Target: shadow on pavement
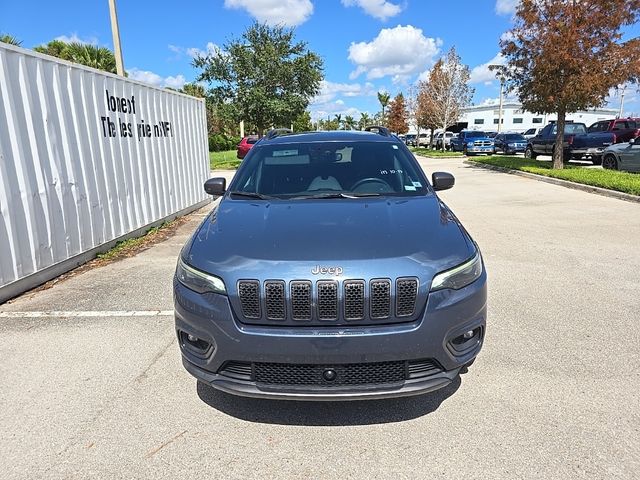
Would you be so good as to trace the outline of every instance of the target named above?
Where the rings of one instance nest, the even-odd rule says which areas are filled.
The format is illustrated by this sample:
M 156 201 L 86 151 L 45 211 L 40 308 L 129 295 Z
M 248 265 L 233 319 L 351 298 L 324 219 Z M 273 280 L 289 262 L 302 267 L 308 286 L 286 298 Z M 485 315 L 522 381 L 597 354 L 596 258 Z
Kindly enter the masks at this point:
M 201 400 L 210 406 L 224 413 L 239 419 L 253 422 L 271 424 L 315 426 L 331 426 L 364 425 L 399 422 L 414 419 L 435 412 L 443 402 L 457 391 L 461 384 L 461 379 L 459 374 L 448 386 L 434 392 L 416 396 L 393 399 L 358 401 L 318 402 L 256 399 L 231 395 L 217 390 L 201 382 L 197 382 L 197 393 Z

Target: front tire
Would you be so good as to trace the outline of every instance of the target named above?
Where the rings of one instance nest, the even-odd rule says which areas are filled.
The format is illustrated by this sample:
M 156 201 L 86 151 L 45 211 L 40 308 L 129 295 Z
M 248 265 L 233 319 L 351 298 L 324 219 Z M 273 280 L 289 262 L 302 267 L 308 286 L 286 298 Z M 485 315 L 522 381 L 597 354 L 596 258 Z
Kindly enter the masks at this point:
M 537 155 L 533 150 L 531 146 L 528 146 L 525 151 L 525 155 L 524 153 L 525 158 L 535 160 L 537 157 Z
M 616 157 L 610 154 L 605 156 L 602 160 L 602 166 L 604 169 L 617 170 L 618 168 L 618 163 Z

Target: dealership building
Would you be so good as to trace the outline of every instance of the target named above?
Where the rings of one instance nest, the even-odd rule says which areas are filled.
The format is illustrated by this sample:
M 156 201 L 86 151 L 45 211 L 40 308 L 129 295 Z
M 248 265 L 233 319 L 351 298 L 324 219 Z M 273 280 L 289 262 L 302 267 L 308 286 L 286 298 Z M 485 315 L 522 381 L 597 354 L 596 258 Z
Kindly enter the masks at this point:
M 537 114 L 523 110 L 522 105 L 517 102 L 509 102 L 502 105 L 502 131 L 524 132 L 529 129 L 536 127 L 542 127 L 558 118 L 555 114 Z M 458 124 L 456 130 L 468 129 L 490 131 L 497 131 L 500 114 L 498 105 L 493 104 L 489 105 L 478 105 L 465 108 Z M 572 113 L 567 114 L 567 120 L 586 124 L 588 126 L 598 121 L 615 118 L 618 112 L 616 109 L 608 109 L 604 108 Z

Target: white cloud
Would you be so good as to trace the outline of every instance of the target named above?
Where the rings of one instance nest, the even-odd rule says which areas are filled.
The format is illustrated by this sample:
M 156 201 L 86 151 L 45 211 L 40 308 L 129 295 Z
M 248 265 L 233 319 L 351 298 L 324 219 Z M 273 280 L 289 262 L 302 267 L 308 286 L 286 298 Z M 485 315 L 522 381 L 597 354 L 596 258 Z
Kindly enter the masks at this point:
M 421 71 L 433 64 L 434 58 L 439 52 L 442 40 L 425 37 L 421 29 L 409 25 L 405 26 L 398 25 L 396 28 L 382 29 L 376 38 L 370 42 L 352 43 L 349 48 L 349 59 L 358 67 L 349 75 L 352 80 L 365 73 L 368 79 L 373 79 L 397 75 L 411 75 Z
M 343 100 L 338 100 L 334 102 L 329 102 L 322 104 L 314 105 L 310 105 L 309 110 L 311 114 L 312 121 L 325 120 L 329 117 L 330 119 L 334 119 L 334 116 L 340 114 L 344 120 L 344 116 L 352 116 L 357 121 L 361 115 L 361 111 L 357 108 L 348 106 Z
M 177 89 L 181 89 L 184 85 L 186 83 L 186 79 L 182 74 L 178 74 L 180 75 L 166 77 L 164 80 L 164 86 L 173 88 Z
M 275 25 L 297 26 L 303 23 L 310 17 L 313 12 L 313 5 L 310 0 L 225 0 L 224 4 L 226 8 L 237 9 L 243 9 L 260 22 Z
M 208 42 L 204 50 L 196 47 L 191 47 L 184 49 L 185 53 L 189 56 L 193 58 L 200 56 L 204 57 L 205 56 L 214 54 L 220 51 L 220 47 L 212 42 Z
M 489 67 L 491 65 L 504 65 L 505 61 L 504 57 L 499 53 L 497 55 L 487 62 L 483 64 L 477 66 L 472 69 L 470 75 L 470 83 L 483 83 L 488 86 L 496 80 L 496 72 L 490 70 Z
M 135 68 L 127 69 L 128 77 L 135 80 L 155 86 L 162 87 L 169 87 L 179 89 L 183 87 L 186 82 L 186 78 L 182 75 L 163 77 L 153 72 L 142 70 Z
M 347 7 L 358 6 L 364 10 L 369 15 L 384 21 L 398 14 L 402 11 L 402 7 L 398 5 L 385 0 L 342 0 L 343 5 Z
M 373 84 L 369 82 L 363 84 L 357 83 L 338 83 L 322 80 L 320 86 L 320 93 L 313 99 L 311 103 L 316 104 L 323 104 L 332 101 L 338 96 L 349 97 L 349 98 L 362 96 L 375 95 L 375 89 Z
M 78 43 L 83 44 L 94 45 L 94 46 L 98 44 L 98 39 L 95 37 L 80 38 L 77 33 L 73 32 L 71 36 L 61 35 L 54 39 L 66 43 Z
M 496 0 L 495 9 L 496 13 L 502 15 L 513 15 L 519 3 L 519 0 Z

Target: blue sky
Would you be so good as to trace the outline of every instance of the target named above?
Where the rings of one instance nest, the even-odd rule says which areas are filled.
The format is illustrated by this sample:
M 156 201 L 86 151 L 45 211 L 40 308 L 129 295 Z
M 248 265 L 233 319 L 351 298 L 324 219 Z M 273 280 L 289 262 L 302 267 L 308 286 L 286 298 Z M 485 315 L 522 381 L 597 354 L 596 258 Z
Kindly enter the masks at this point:
M 193 81 L 198 73 L 190 64 L 194 53 L 223 45 L 227 40 L 237 37 L 255 20 L 295 26 L 297 38 L 305 42 L 325 60 L 325 80 L 320 94 L 310 106 L 314 118 L 341 113 L 359 117 L 359 112 L 373 113 L 379 110 L 376 92 L 384 89 L 393 95 L 406 90 L 430 69 L 433 63 L 453 45 L 463 60 L 472 70 L 472 82 L 475 89 L 474 104 L 497 101 L 500 87 L 487 68 L 487 64 L 500 62 L 498 42 L 501 35 L 510 28 L 512 16 L 517 0 L 450 0 L 446 2 L 431 0 L 195 0 L 178 3 L 158 0 L 152 2 L 119 0 L 118 10 L 125 67 L 133 78 L 159 85 L 179 87 L 186 81 Z M 112 47 L 112 41 L 107 0 L 68 0 L 64 2 L 34 0 L 27 3 L 34 15 L 25 15 L 25 3 L 7 2 L 0 3 L 0 31 L 14 35 L 23 41 L 23 46 L 29 48 L 56 38 L 75 40 Z M 629 88 L 625 98 L 625 112 L 640 114 L 640 97 L 635 88 Z M 637 24 L 626 33 L 637 37 L 640 31 Z M 615 96 L 609 100 L 612 107 L 618 108 L 619 98 Z

